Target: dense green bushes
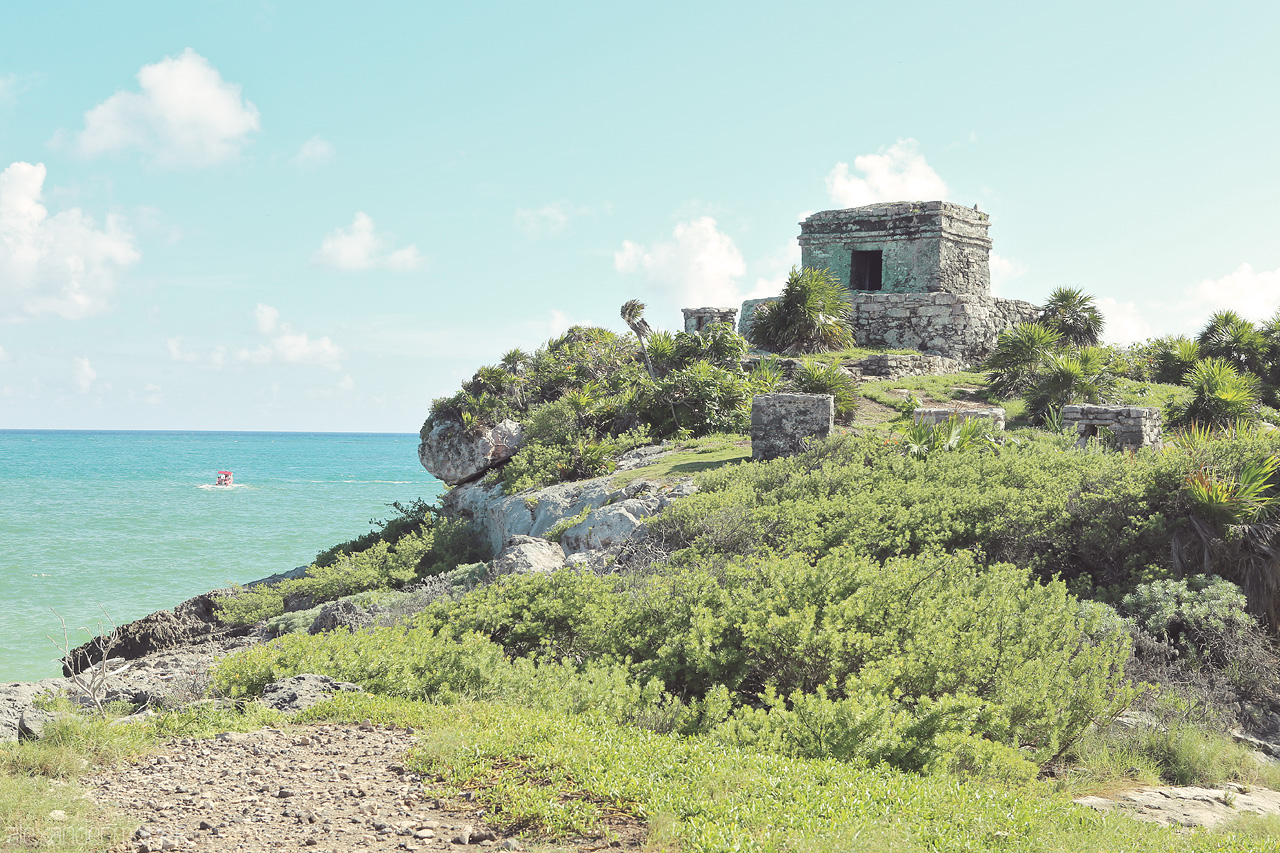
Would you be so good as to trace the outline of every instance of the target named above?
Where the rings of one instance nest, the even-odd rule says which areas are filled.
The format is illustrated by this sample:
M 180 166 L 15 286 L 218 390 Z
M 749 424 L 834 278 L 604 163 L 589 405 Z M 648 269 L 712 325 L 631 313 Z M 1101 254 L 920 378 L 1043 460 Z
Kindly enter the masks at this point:
M 273 679 L 308 670 L 359 682 L 371 690 L 443 701 L 465 698 L 503 698 L 527 704 L 541 670 L 553 673 L 541 689 L 554 704 L 609 683 L 613 699 L 593 698 L 588 704 L 607 704 L 611 718 L 659 721 L 665 726 L 707 732 L 739 745 L 812 757 L 834 757 L 920 770 L 954 761 L 1006 775 L 1020 767 L 1023 777 L 1077 739 L 1091 721 L 1108 719 L 1132 697 L 1120 684 L 1128 636 L 1098 631 L 1061 584 L 1037 585 L 1025 572 L 1006 565 L 982 566 L 968 555 L 935 555 L 879 563 L 842 548 L 817 561 L 773 556 L 622 580 L 572 572 L 517 577 L 429 607 L 413 629 L 292 637 L 241 654 L 218 669 L 217 682 L 227 693 L 251 692 Z

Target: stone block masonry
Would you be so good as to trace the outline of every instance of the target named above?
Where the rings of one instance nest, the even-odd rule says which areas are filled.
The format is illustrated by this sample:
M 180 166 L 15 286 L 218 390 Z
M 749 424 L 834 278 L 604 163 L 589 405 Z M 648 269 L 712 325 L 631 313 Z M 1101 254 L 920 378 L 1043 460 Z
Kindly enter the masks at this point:
M 1004 409 L 1000 407 L 978 407 L 970 408 L 948 407 L 923 407 L 914 409 L 913 418 L 914 422 L 935 425 L 945 422 L 953 417 L 961 421 L 980 419 L 990 420 L 994 429 L 1000 431 L 1005 430 L 1006 414 Z
M 1069 405 L 1063 407 L 1062 414 L 1064 426 L 1075 425 L 1078 438 L 1076 446 L 1082 448 L 1086 446 L 1089 439 L 1099 435 L 1100 430 L 1105 429 L 1113 433 L 1119 449 L 1130 451 L 1143 447 L 1161 448 L 1162 444 L 1162 427 L 1160 409 L 1153 407 L 1134 407 L 1091 405 Z
M 727 323 L 733 328 L 739 310 L 735 308 L 713 307 L 704 307 L 702 308 L 688 308 L 682 309 L 684 321 L 684 331 L 688 333 L 701 333 L 706 327 L 716 323 Z
M 834 397 L 829 395 L 778 393 L 754 396 L 752 403 L 751 437 L 753 461 L 767 460 L 796 454 L 804 450 L 809 440 L 826 438 L 831 434 L 834 424 Z
M 981 361 L 993 350 L 1001 332 L 1017 324 L 1035 321 L 1040 310 L 1030 303 L 1014 300 L 997 299 L 986 295 L 960 295 L 948 293 L 859 293 L 850 298 L 853 310 L 851 321 L 855 339 L 859 346 L 915 349 L 970 364 Z
M 896 379 L 908 376 L 942 375 L 961 371 L 964 365 L 958 360 L 937 356 L 919 354 L 883 353 L 865 357 L 856 364 L 862 377 L 878 379 Z

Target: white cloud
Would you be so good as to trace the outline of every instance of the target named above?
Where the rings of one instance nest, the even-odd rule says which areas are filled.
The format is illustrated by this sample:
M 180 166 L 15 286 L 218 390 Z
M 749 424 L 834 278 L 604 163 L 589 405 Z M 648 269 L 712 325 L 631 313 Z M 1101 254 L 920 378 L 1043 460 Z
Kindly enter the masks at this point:
M 554 338 L 564 334 L 573 324 L 566 312 L 556 309 L 551 309 L 549 316 L 549 337 Z
M 1227 309 L 1233 310 L 1250 320 L 1258 322 L 1271 318 L 1280 308 L 1280 268 L 1273 271 L 1255 271 L 1249 263 L 1242 263 L 1236 270 L 1216 280 L 1206 279 L 1187 290 L 1183 302 L 1188 319 L 1197 327 L 1202 324 L 1216 311 Z
M 0 346 L 0 363 L 2 363 L 10 360 L 10 356 L 4 348 L 5 347 Z
M 336 157 L 336 151 L 331 143 L 317 135 L 305 141 L 291 162 L 300 167 L 315 167 L 328 164 L 334 161 Z
M 415 269 L 422 265 L 423 260 L 416 246 L 412 245 L 392 251 L 388 250 L 389 239 L 377 232 L 373 220 L 363 212 L 357 212 L 349 229 L 339 228 L 326 237 L 315 257 L 316 262 L 339 270 L 354 271 L 381 268 L 404 271 Z
M 567 226 L 572 210 L 563 202 L 556 202 L 537 209 L 518 208 L 513 216 L 517 228 L 527 235 L 535 237 L 551 235 L 561 232 Z
M 271 306 L 259 303 L 254 310 L 255 323 L 258 332 L 269 337 L 269 341 L 252 349 L 243 348 L 236 353 L 239 360 L 250 363 L 264 365 L 277 360 L 293 364 L 316 364 L 335 370 L 340 369 L 341 350 L 326 336 L 313 340 L 306 332 L 295 332 L 288 323 L 279 323 L 279 311 Z
M 184 350 L 182 346 L 182 340 L 180 336 L 167 339 L 166 344 L 167 350 L 174 361 L 185 362 L 194 362 L 200 358 L 196 353 Z
M 948 193 L 945 183 L 918 151 L 916 140 L 907 138 L 899 140 L 879 153 L 861 155 L 854 158 L 854 168 L 862 173 L 861 177 L 851 175 L 848 163 L 838 162 L 826 179 L 827 190 L 832 201 L 842 207 L 855 207 L 882 202 L 944 199 Z
M 45 165 L 15 162 L 0 173 L 0 283 L 0 320 L 52 314 L 73 320 L 102 311 L 116 286 L 118 273 L 141 258 L 121 220 L 109 215 L 102 230 L 77 207 L 50 216 L 41 199 L 46 172 Z
M 992 252 L 989 257 L 989 267 L 993 294 L 999 295 L 1002 291 L 1003 286 L 1025 274 L 1029 270 L 1026 265 L 1014 259 L 1003 257 Z
M 1125 345 L 1145 340 L 1152 336 L 1153 330 L 1146 318 L 1148 314 L 1131 301 L 1121 302 L 1111 297 L 1097 298 L 1097 305 L 1105 320 L 1103 337 L 1107 342 Z
M 743 295 L 743 299 L 752 299 L 779 296 L 791 269 L 799 265 L 801 261 L 800 247 L 797 239 L 793 238 L 784 245 L 761 261 L 760 265 L 764 268 L 765 274 L 758 277 L 754 287 Z M 806 213 L 799 218 L 805 218 L 810 214 Z
M 136 149 L 163 167 L 205 167 L 236 158 L 249 141 L 250 135 L 260 129 L 258 108 L 242 97 L 240 86 L 226 82 L 208 60 L 188 48 L 181 54 L 144 67 L 136 74 L 142 92 L 119 91 L 85 114 L 85 125 L 78 138 L 79 151 L 90 156 Z
M 743 258 L 731 237 L 719 231 L 714 218 L 703 216 L 690 221 L 678 223 L 675 227 L 670 241 L 657 243 L 648 248 L 628 240 L 614 255 L 615 270 L 623 273 L 639 274 L 656 293 L 679 301 L 683 306 L 735 306 L 742 298 L 736 280 L 745 274 L 746 268 Z
M 91 365 L 88 357 L 79 357 L 74 360 L 73 376 L 79 390 L 83 393 L 88 393 L 98 374 Z
M 348 374 L 345 374 L 337 384 L 338 390 L 345 391 L 350 391 L 354 389 L 355 385 L 354 379 Z

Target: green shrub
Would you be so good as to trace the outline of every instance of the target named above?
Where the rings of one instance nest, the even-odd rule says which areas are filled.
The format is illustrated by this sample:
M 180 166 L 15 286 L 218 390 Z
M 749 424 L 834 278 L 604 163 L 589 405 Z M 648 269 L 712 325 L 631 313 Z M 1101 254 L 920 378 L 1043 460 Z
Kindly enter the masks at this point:
M 854 342 L 849 322 L 851 311 L 850 294 L 827 269 L 792 268 L 779 300 L 761 304 L 754 313 L 748 334 L 751 345 L 772 352 L 792 355 L 837 350 L 853 346 Z
M 810 358 L 802 358 L 790 379 L 789 386 L 800 393 L 819 394 L 831 394 L 834 398 L 835 411 L 838 419 L 845 421 L 857 410 L 857 381 L 837 364 Z

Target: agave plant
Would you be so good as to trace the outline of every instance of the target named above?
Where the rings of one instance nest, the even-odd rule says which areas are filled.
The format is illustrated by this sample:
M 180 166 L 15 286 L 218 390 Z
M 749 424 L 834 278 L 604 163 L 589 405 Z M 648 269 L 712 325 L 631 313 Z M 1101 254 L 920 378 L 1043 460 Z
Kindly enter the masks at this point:
M 772 352 L 793 355 L 837 350 L 852 346 L 854 342 L 849 320 L 851 315 L 850 294 L 827 269 L 792 268 L 779 300 L 763 304 L 754 312 L 747 338 L 752 345 Z
M 1240 421 L 1250 422 L 1256 419 L 1260 401 L 1256 377 L 1241 373 L 1229 362 L 1214 358 L 1206 358 L 1197 362 L 1186 374 L 1185 383 L 1193 392 L 1192 398 L 1176 409 L 1173 421 L 1182 425 L 1197 423 L 1215 427 L 1221 427 Z
M 899 443 L 905 454 L 913 459 L 927 459 L 931 453 L 964 451 L 976 446 L 998 446 L 989 422 L 984 419 L 962 419 L 954 415 L 937 424 L 928 424 L 922 421 L 914 421 L 898 428 L 901 438 Z
M 1062 339 L 1061 333 L 1038 323 L 1023 323 L 1001 333 L 995 349 L 983 365 L 988 374 L 989 389 L 997 397 L 1006 398 L 1018 395 L 1031 385 L 1043 361 L 1060 346 Z
M 1105 325 L 1105 319 L 1095 304 L 1094 298 L 1075 288 L 1059 287 L 1053 291 L 1043 306 L 1038 322 L 1043 325 L 1058 332 L 1066 341 L 1075 346 L 1092 346 L 1098 343 Z
M 660 330 L 651 333 L 646 340 L 648 358 L 655 377 L 661 377 L 680 366 L 681 362 L 676 343 L 676 337 L 669 332 Z

